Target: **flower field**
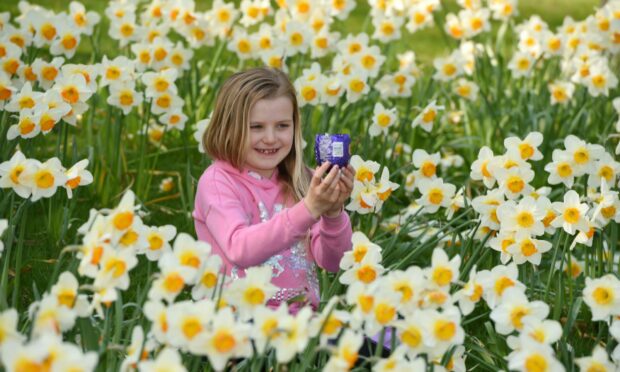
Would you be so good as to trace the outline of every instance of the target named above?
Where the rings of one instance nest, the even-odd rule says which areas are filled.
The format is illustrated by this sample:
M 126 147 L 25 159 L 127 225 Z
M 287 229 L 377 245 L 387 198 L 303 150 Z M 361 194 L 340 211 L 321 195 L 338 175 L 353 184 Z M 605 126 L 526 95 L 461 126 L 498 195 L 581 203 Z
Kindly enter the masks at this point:
M 520 17 L 518 0 L 368 0 L 243 0 L 235 3 L 217 0 L 202 9 L 192 0 L 115 0 L 95 11 L 74 0 L 58 12 L 22 1 L 0 16 L 0 366 L 7 371 L 102 371 L 305 370 L 448 371 L 612 371 L 620 369 L 620 255 L 618 249 L 620 146 L 620 0 L 609 0 L 578 21 L 567 16 L 555 27 L 538 16 Z M 206 242 L 196 241 L 192 216 L 197 180 L 210 162 L 201 144 L 219 86 L 234 72 L 264 64 L 287 71 L 298 93 L 308 164 L 312 164 L 315 133 L 349 133 L 356 184 L 347 207 L 353 226 L 352 250 L 346 253 L 336 274 L 319 271 L 321 307 L 317 313 L 306 307 L 290 315 L 287 303 L 274 310 L 265 305 L 278 288 L 271 284 L 271 266 L 249 268 L 245 277 L 234 280 L 219 273 L 223 263 Z M 412 36 L 431 30 L 437 33 L 446 52 L 420 59 L 407 45 Z M 346 31 L 358 9 L 364 9 L 361 32 Z M 379 343 L 370 353 L 359 351 L 372 338 Z

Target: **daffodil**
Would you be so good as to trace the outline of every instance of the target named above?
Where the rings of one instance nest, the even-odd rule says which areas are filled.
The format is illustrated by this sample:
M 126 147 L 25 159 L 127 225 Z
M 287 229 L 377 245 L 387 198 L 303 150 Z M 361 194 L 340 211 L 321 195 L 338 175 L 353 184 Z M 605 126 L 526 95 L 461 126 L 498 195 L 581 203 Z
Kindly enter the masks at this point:
M 565 104 L 569 102 L 572 98 L 575 89 L 574 85 L 570 82 L 556 81 L 557 82 L 549 83 L 548 87 L 550 94 L 551 105 L 561 104 Z
M 456 188 L 454 185 L 448 183 L 444 183 L 441 178 L 431 180 L 427 179 L 422 179 L 416 184 L 421 194 L 422 194 L 420 198 L 416 200 L 417 203 L 424 207 L 426 212 L 430 213 L 434 213 L 439 210 L 440 207 L 448 207 L 452 198 L 455 194 Z
M 343 270 L 347 270 L 352 267 L 356 264 L 360 263 L 368 252 L 377 252 L 372 254 L 381 253 L 381 247 L 371 242 L 363 232 L 356 231 L 352 235 L 352 250 L 345 252 L 340 262 L 340 268 Z
M 530 370 L 562 372 L 565 370 L 561 363 L 554 357 L 553 349 L 549 346 L 542 346 L 538 344 L 531 343 L 525 345 L 520 349 L 515 351 L 508 356 L 508 365 L 511 370 Z
M 39 102 L 43 96 L 42 92 L 33 91 L 30 82 L 26 82 L 18 93 L 12 95 L 11 100 L 4 108 L 6 111 L 13 112 L 20 112 L 26 109 L 34 109 L 37 102 Z
M 448 13 L 446 16 L 444 27 L 445 32 L 451 37 L 457 40 L 459 40 L 463 38 L 465 34 L 465 27 L 460 19 L 456 15 L 452 13 Z
M 234 280 L 227 288 L 228 301 L 236 307 L 240 318 L 246 320 L 251 318 L 253 310 L 257 307 L 265 305 L 270 298 L 277 292 L 277 287 L 271 283 L 272 269 L 269 265 L 264 266 L 252 267 L 245 270 L 245 277 Z
M 530 168 L 524 167 L 514 166 L 507 169 L 503 168 L 497 169 L 495 178 L 496 177 L 499 185 L 499 189 L 503 192 L 508 199 L 515 199 L 520 196 L 529 194 L 533 191 L 533 187 L 530 184 L 534 177 L 534 173 Z
M 437 179 L 437 168 L 440 162 L 440 154 L 438 153 L 428 154 L 425 150 L 421 149 L 415 149 L 412 156 L 412 161 L 414 166 L 419 169 L 419 176 L 423 178 L 432 179 Z
M 618 84 L 618 79 L 604 59 L 605 62 L 596 63 L 591 69 L 589 78 L 586 81 L 586 86 L 590 95 L 594 97 L 601 95 L 608 96 L 609 90 L 615 88 Z
M 343 284 L 350 285 L 355 282 L 360 282 L 366 285 L 370 284 L 377 280 L 385 270 L 380 263 L 382 257 L 379 251 L 371 250 L 366 252 L 361 260 L 346 271 L 340 276 L 339 281 Z
M 541 320 L 546 318 L 549 312 L 549 306 L 545 303 L 541 301 L 529 301 L 523 291 L 516 287 L 510 287 L 505 290 L 504 297 L 501 304 L 492 310 L 490 317 L 494 322 L 497 332 L 501 334 L 509 334 L 515 330 L 520 331 L 524 328 L 523 317 L 528 316 Z
M 32 63 L 32 70 L 34 74 L 36 74 L 39 83 L 42 88 L 46 90 L 50 88 L 53 84 L 55 80 L 59 75 L 61 67 L 64 62 L 64 58 L 60 57 L 55 57 L 52 61 L 48 62 L 38 58 Z
M 515 235 L 513 244 L 507 247 L 507 251 L 512 254 L 512 258 L 516 264 L 521 264 L 527 261 L 535 265 L 539 265 L 541 260 L 541 255 L 552 248 L 552 244 L 544 240 L 536 239 L 532 237 L 524 230 L 519 230 Z
M 530 196 L 526 196 L 517 203 L 511 200 L 502 203 L 497 209 L 497 216 L 500 222 L 502 230 L 515 231 L 520 231 L 537 236 L 544 234 L 544 225 L 542 221 L 546 213 L 542 196 L 537 200 Z
M 396 291 L 390 286 L 381 281 L 378 284 L 374 298 L 372 308 L 365 318 L 364 329 L 366 333 L 371 335 L 376 334 L 384 328 L 393 326 L 397 318 L 398 310 L 402 296 L 401 292 Z
M 178 95 L 171 93 L 167 92 L 163 92 L 156 95 L 151 99 L 151 110 L 153 114 L 158 115 L 168 113 L 174 110 L 178 110 L 182 107 L 184 102 Z
M 62 17 L 52 13 L 34 12 L 29 14 L 34 36 L 33 34 L 32 42 L 35 47 L 40 48 L 46 45 L 50 45 L 58 36 L 58 31 L 61 23 L 65 21 Z
M 533 344 L 551 345 L 559 340 L 562 335 L 562 328 L 560 323 L 555 320 L 546 319 L 542 320 L 534 317 L 526 316 L 522 318 L 523 324 L 523 328 L 519 336 L 522 344 Z
M 40 104 L 31 109 L 23 109 L 20 111 L 17 123 L 9 127 L 6 139 L 12 140 L 18 137 L 29 139 L 35 137 L 41 132 L 41 128 L 39 124 L 41 121 L 41 116 L 45 107 Z
M 195 300 L 206 298 L 212 298 L 217 289 L 218 284 L 223 280 L 222 265 L 222 260 L 220 256 L 216 255 L 210 255 L 203 264 L 196 277 L 195 284 L 192 290 L 192 298 Z
M 58 23 L 58 34 L 51 44 L 50 49 L 50 53 L 53 55 L 63 55 L 68 58 L 72 58 L 76 52 L 80 42 L 80 31 L 70 23 Z
M 0 313 L 0 332 L 3 336 L 0 340 L 0 350 L 5 350 L 9 349 L 4 346 L 13 342 L 19 344 L 27 338 L 19 332 L 17 328 L 18 322 L 18 314 L 16 310 L 12 308 L 9 308 Z M 6 364 L 6 359 L 3 358 L 5 361 Z
M 444 58 L 436 58 L 433 63 L 436 71 L 432 78 L 441 81 L 449 81 L 454 79 L 463 73 L 463 68 L 462 57 L 457 49 L 452 55 Z
M 508 65 L 509 70 L 511 71 L 514 78 L 525 77 L 529 77 L 534 69 L 535 60 L 530 53 L 526 52 L 516 51 L 513 56 Z
M 364 338 L 362 334 L 347 329 L 341 336 L 337 345 L 332 352 L 332 356 L 327 363 L 324 368 L 325 371 L 347 371 L 352 369 L 359 357 L 358 352 L 364 342 Z
M 303 307 L 295 316 L 289 315 L 281 319 L 279 326 L 283 336 L 272 339 L 272 344 L 276 354 L 276 358 L 279 363 L 287 363 L 298 353 L 302 351 L 307 347 L 309 340 L 309 329 L 310 319 L 312 315 L 312 310 L 308 307 Z
M 62 166 L 58 158 L 52 158 L 43 163 L 36 161 L 33 163 L 33 167 L 25 169 L 25 171 L 19 174 L 19 182 L 30 188 L 32 193 L 31 196 L 31 200 L 35 201 L 41 198 L 48 198 L 54 195 L 58 187 L 62 187 L 67 180 Z
M 609 371 L 614 371 L 616 367 L 609 359 L 609 357 L 605 349 L 599 345 L 596 345 L 593 350 L 591 356 L 578 358 L 574 362 L 579 366 L 580 370 L 586 371 L 590 370 Z
M 66 181 L 64 186 L 69 198 L 72 198 L 74 190 L 79 186 L 83 186 L 91 184 L 93 180 L 92 174 L 86 169 L 89 164 L 89 159 L 83 159 L 72 166 L 72 167 L 65 171 Z
M 288 309 L 286 302 L 282 302 L 275 310 L 267 306 L 257 307 L 254 312 L 253 321 L 253 328 L 251 332 L 252 338 L 258 352 L 263 354 L 270 343 L 271 345 L 271 341 L 284 336 L 281 325 L 280 324 L 282 320 L 289 316 Z
M 493 13 L 493 18 L 500 20 L 505 21 L 519 14 L 518 13 L 517 0 L 494 0 L 490 2 L 489 6 Z
M 349 311 L 336 309 L 337 304 L 340 299 L 338 296 L 333 296 L 322 310 L 320 314 L 311 320 L 309 335 L 313 337 L 319 336 L 320 344 L 324 346 L 328 344 L 328 341 L 336 339 L 344 328 L 345 329 L 351 315 Z
M 461 314 L 457 307 L 450 307 L 441 312 L 434 310 L 426 310 L 421 314 L 422 320 L 422 326 L 426 335 L 425 343 L 429 348 L 432 357 L 439 357 L 453 345 L 463 344 L 465 333 L 461 325 Z
M 215 0 L 212 7 L 207 13 L 206 16 L 209 21 L 209 25 L 215 34 L 223 36 L 229 32 L 233 24 L 239 16 L 239 11 L 235 8 L 235 4 L 231 3 L 227 3 L 221 0 Z
M 119 41 L 119 46 L 124 47 L 133 42 L 138 41 L 143 38 L 144 29 L 137 24 L 135 13 L 129 12 L 118 18 L 116 17 L 110 19 L 110 26 L 108 34 L 112 39 Z
M 101 270 L 98 272 L 93 285 L 98 288 L 110 287 L 114 287 L 125 291 L 129 286 L 130 281 L 129 276 L 129 271 L 133 269 L 138 263 L 135 253 L 130 250 L 117 251 L 113 250 L 105 250 L 101 259 Z
M 168 342 L 169 319 L 168 312 L 168 307 L 159 301 L 153 301 L 147 300 L 144 304 L 143 309 L 143 313 L 146 319 L 148 319 L 151 323 L 151 328 L 149 334 L 159 343 L 163 344 Z
M 552 162 L 545 165 L 545 171 L 549 173 L 548 182 L 549 184 L 554 185 L 562 183 L 567 187 L 572 187 L 576 174 L 575 164 L 568 153 L 559 149 L 554 149 L 552 155 Z
M 84 5 L 77 1 L 72 1 L 69 5 L 69 13 L 68 15 L 71 19 L 75 28 L 79 30 L 80 33 L 89 36 L 92 34 L 94 26 L 98 24 L 101 18 L 97 12 L 93 11 L 86 11 Z
M 443 249 L 437 248 L 433 250 L 431 262 L 431 266 L 424 271 L 431 284 L 438 287 L 445 287 L 456 281 L 459 275 L 459 267 L 462 259 L 457 255 L 450 259 Z
M 620 315 L 620 282 L 613 274 L 608 274 L 596 279 L 586 277 L 583 292 L 584 301 L 590 309 L 593 321 L 601 320 L 605 320 L 612 316 Z
M 78 281 L 74 275 L 70 272 L 66 271 L 60 275 L 57 282 L 52 287 L 50 291 L 51 295 L 56 297 L 59 305 L 75 310 L 78 316 L 89 316 L 89 302 L 85 294 L 78 294 Z
M 387 43 L 391 41 L 400 39 L 401 35 L 400 30 L 405 20 L 403 17 L 392 17 L 388 16 L 378 15 L 379 16 L 373 17 L 372 22 L 375 30 L 372 36 L 374 40 L 375 39 L 383 43 Z
M 525 291 L 525 285 L 518 280 L 518 269 L 516 263 L 512 263 L 508 265 L 498 265 L 492 268 L 490 271 L 486 270 L 478 273 L 480 282 L 483 286 L 483 296 L 489 307 L 492 309 L 502 303 L 506 298 L 506 289 L 514 287 L 521 291 Z
M 397 119 L 397 111 L 395 107 L 390 109 L 385 108 L 381 103 L 376 103 L 374 108 L 373 115 L 373 120 L 372 125 L 369 126 L 369 133 L 371 137 L 377 136 L 380 134 L 386 135 L 388 132 L 388 128 L 396 123 Z
M 366 74 L 366 72 L 354 66 L 351 70 L 350 74 L 343 78 L 347 101 L 351 103 L 357 102 L 359 100 L 370 91 L 370 86 L 368 83 L 368 77 Z
M 320 98 L 321 102 L 326 104 L 328 106 L 333 107 L 337 105 L 341 97 L 345 94 L 344 81 L 342 76 L 338 75 L 324 75 L 318 82 L 319 86 Z
M 35 337 L 39 337 L 47 333 L 59 335 L 75 326 L 75 321 L 77 317 L 77 312 L 73 309 L 61 305 L 58 301 L 58 296 L 46 295 L 38 302 L 32 303 L 29 308 L 29 312 L 32 323 L 32 332 Z
M 399 308 L 399 312 L 404 313 L 413 311 L 417 306 L 417 302 L 422 289 L 424 286 L 425 277 L 422 269 L 416 266 L 409 266 L 406 271 L 394 270 L 396 271 L 390 271 L 385 277 L 386 282 L 391 286 L 392 290 L 401 294 Z
M 169 92 L 175 94 L 177 93 L 177 89 L 175 82 L 178 76 L 178 71 L 175 69 L 168 69 L 157 72 L 145 72 L 141 77 L 142 82 L 146 85 L 145 96 L 151 98 L 165 92 Z
M 517 137 L 509 137 L 504 140 L 504 145 L 507 151 L 519 156 L 523 160 L 528 161 L 533 160 L 531 161 L 541 160 L 543 157 L 542 153 L 537 149 L 543 143 L 543 135 L 539 132 L 531 132 L 522 140 Z
M 620 163 L 614 160 L 612 156 L 609 153 L 605 152 L 594 163 L 592 171 L 588 176 L 588 187 L 599 187 L 601 183 L 602 178 L 607 184 L 612 185 L 616 183 L 616 179 L 620 170 Z
M 167 347 L 160 351 L 155 360 L 148 360 L 140 362 L 138 366 L 140 372 L 155 372 L 165 370 L 167 371 L 184 372 L 187 370 L 183 364 L 181 356 L 177 350 L 173 348 Z
M 196 240 L 186 233 L 179 233 L 176 238 L 173 247 L 173 253 L 178 264 L 186 267 L 196 274 L 203 263 L 211 252 L 211 248 L 209 244 L 205 242 Z
M 497 235 L 491 238 L 489 242 L 489 246 L 496 251 L 500 252 L 500 262 L 504 265 L 508 263 L 512 258 L 512 253 L 507 249 L 516 242 L 515 237 L 515 231 L 500 230 Z
M 475 266 L 470 273 L 468 282 L 464 285 L 462 289 L 455 293 L 454 297 L 457 301 L 462 314 L 466 316 L 474 310 L 475 306 L 482 298 L 484 291 L 482 284 L 481 284 L 477 275 Z
M 253 58 L 256 48 L 253 41 L 244 29 L 238 28 L 234 28 L 233 36 L 230 40 L 227 46 L 228 50 L 235 53 L 240 60 L 245 60 Z
M 439 111 L 444 109 L 444 106 L 437 106 L 435 101 L 431 101 L 416 117 L 411 124 L 413 128 L 419 126 L 427 132 L 431 131 L 434 123 Z
M 569 190 L 564 196 L 563 202 L 554 202 L 552 205 L 554 210 L 557 212 L 558 216 L 551 222 L 554 227 L 562 227 L 566 233 L 573 235 L 577 230 L 587 232 L 589 229 L 586 219 L 586 213 L 589 209 L 588 205 L 584 203 L 580 203 L 580 196 L 573 190 Z
M 240 11 L 242 15 L 239 22 L 245 27 L 251 26 L 255 24 L 259 24 L 272 10 L 270 5 L 268 1 L 264 0 L 243 0 L 240 5 Z
M 424 3 L 413 3 L 409 9 L 408 14 L 408 21 L 405 26 L 409 32 L 413 33 L 426 27 L 433 24 L 433 17 L 432 13 Z
M 494 157 L 493 151 L 487 146 L 483 146 L 479 151 L 477 158 L 471 165 L 471 170 L 470 177 L 474 180 L 481 180 L 487 188 L 492 188 L 496 181 L 496 179 L 494 176 L 489 170 L 489 163 Z
M 158 262 L 160 272 L 158 276 L 153 282 L 148 293 L 148 298 L 151 300 L 166 300 L 167 303 L 172 303 L 185 287 L 193 281 L 195 274 L 194 270 L 183 265 L 179 265 L 173 254 L 170 252 L 161 257 Z
M 600 159 L 605 152 L 604 148 L 600 145 L 590 144 L 573 135 L 570 135 L 565 138 L 564 143 L 566 149 L 566 153 L 572 158 L 576 176 L 580 176 L 587 173 L 591 173 L 593 171 L 593 167 L 595 160 Z
M 128 115 L 134 107 L 140 106 L 143 100 L 143 97 L 141 92 L 136 91 L 134 82 L 130 80 L 110 84 L 110 94 L 107 99 L 107 103 L 113 106 L 120 108 L 124 115 Z
M 158 261 L 161 256 L 167 252 L 171 252 L 172 250 L 170 243 L 176 235 L 177 230 L 175 226 L 171 225 L 165 225 L 159 227 L 153 226 L 149 227 L 145 234 L 148 245 L 145 250 L 145 254 L 148 260 L 153 261 Z
M 368 34 L 361 33 L 356 35 L 352 34 L 348 35 L 337 44 L 337 49 L 341 51 L 344 55 L 352 56 L 356 54 L 361 52 L 364 48 L 368 46 L 369 40 Z

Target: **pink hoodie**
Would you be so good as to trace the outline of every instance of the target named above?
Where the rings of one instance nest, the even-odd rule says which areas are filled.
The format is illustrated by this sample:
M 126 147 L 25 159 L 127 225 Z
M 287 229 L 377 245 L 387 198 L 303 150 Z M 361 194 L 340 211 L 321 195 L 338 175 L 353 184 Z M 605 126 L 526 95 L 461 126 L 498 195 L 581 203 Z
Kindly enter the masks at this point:
M 234 279 L 244 276 L 244 269 L 251 266 L 266 264 L 273 268 L 272 283 L 281 289 L 267 304 L 273 307 L 303 294 L 316 309 L 319 301 L 319 284 L 314 263 L 329 271 L 336 272 L 344 252 L 351 249 L 352 230 L 348 215 L 344 211 L 336 218 L 322 217 L 318 220 L 314 219 L 302 201 L 284 208 L 276 170 L 270 179 L 262 178 L 259 174 L 245 169 L 240 171 L 226 162 L 217 160 L 207 168 L 199 180 L 193 215 L 198 238 L 209 243 L 215 253 L 222 257 L 227 274 Z M 309 237 L 309 248 L 305 237 Z

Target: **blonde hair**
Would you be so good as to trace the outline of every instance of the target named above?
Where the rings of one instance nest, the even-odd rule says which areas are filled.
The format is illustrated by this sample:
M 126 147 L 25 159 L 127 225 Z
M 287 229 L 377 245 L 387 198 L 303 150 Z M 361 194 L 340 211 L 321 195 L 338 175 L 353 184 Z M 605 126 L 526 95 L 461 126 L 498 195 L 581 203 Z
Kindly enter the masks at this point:
M 301 124 L 298 104 L 294 87 L 284 73 L 277 69 L 265 67 L 252 69 L 234 74 L 224 82 L 218 93 L 210 122 L 203 136 L 203 144 L 207 154 L 212 158 L 227 161 L 236 168 L 241 170 L 245 162 L 247 145 L 249 141 L 249 130 L 250 112 L 256 102 L 263 99 L 274 99 L 282 96 L 287 97 L 292 101 L 293 109 L 294 141 L 290 152 L 278 165 L 278 176 L 283 186 L 283 191 L 286 197 L 292 197 L 294 201 L 299 201 L 306 195 L 309 185 L 310 175 L 303 161 Z

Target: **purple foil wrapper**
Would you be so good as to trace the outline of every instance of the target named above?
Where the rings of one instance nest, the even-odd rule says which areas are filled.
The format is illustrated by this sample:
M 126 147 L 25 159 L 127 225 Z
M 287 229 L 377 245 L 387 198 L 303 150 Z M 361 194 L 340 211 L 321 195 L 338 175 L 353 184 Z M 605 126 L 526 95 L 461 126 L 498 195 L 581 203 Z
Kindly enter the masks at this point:
M 317 165 L 321 165 L 323 162 L 328 161 L 333 164 L 337 164 L 340 168 L 345 167 L 348 165 L 350 157 L 350 136 L 347 134 L 318 134 L 315 138 L 315 156 Z

